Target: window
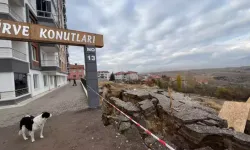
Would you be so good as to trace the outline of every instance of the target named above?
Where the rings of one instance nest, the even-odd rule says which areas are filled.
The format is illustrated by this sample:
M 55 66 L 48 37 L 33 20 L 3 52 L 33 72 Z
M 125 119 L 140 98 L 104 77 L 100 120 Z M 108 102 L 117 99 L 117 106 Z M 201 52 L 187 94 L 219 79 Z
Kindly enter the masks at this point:
M 20 96 L 24 94 L 27 94 L 28 92 L 27 76 L 26 74 L 20 73 L 14 73 L 15 90 L 16 97 Z
M 37 8 L 38 12 L 37 14 L 38 16 L 47 17 L 51 17 L 51 1 L 45 0 L 36 0 Z
M 34 88 L 35 89 L 39 88 L 38 87 L 38 74 L 34 74 L 33 76 Z
M 48 86 L 48 80 L 47 75 L 43 75 L 44 85 L 45 87 Z
M 31 46 L 32 56 L 32 60 L 36 61 L 40 60 L 38 58 L 39 55 L 38 54 L 38 44 L 33 42 L 31 42 Z M 29 20 L 30 18 L 29 22 L 33 24 L 37 24 L 37 18 L 36 20 L 35 15 L 34 17 L 30 11 L 29 16 Z
M 79 75 L 80 78 L 82 78 L 82 75 Z
M 31 12 L 29 13 L 30 23 L 35 24 L 37 24 L 37 20 L 35 16 L 33 15 L 32 14 Z
M 31 44 L 32 50 L 32 58 L 34 61 L 38 61 L 39 60 L 38 57 L 38 49 L 35 45 L 34 43 Z
M 74 78 L 76 78 L 76 75 L 73 75 Z
M 83 71 L 79 69 L 78 72 L 82 72 Z
M 74 70 L 73 68 L 73 72 L 76 72 L 75 68 Z
M 44 61 L 46 57 L 44 52 L 42 52 L 42 60 Z

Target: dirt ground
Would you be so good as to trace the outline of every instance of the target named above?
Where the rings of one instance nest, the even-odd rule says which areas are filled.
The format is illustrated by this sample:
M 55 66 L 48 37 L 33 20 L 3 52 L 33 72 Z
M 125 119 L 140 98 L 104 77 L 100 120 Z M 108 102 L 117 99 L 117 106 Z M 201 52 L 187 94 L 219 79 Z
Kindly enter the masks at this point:
M 45 126 L 44 131 L 44 139 L 39 139 L 39 133 L 36 133 L 35 137 L 36 141 L 33 143 L 31 143 L 30 138 L 26 141 L 23 140 L 22 136 L 18 136 L 18 124 L 2 128 L 0 128 L 0 149 L 3 150 L 87 150 L 91 149 L 96 150 L 115 150 L 119 149 L 124 150 L 143 150 L 147 149 L 144 144 L 140 141 L 127 141 L 125 137 L 117 133 L 111 126 L 105 128 L 101 120 L 101 110 L 90 110 L 85 110 L 71 112 L 67 112 L 57 116 L 54 116 L 48 120 Z

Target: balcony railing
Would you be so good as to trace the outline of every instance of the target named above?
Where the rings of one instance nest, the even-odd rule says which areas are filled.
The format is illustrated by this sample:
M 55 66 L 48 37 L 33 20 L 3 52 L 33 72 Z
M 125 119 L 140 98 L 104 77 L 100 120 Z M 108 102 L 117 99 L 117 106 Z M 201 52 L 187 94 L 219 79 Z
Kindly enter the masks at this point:
M 57 15 L 55 15 L 51 12 L 39 10 L 37 10 L 37 16 L 48 19 L 53 19 L 53 20 L 57 27 L 58 27 L 58 20 L 56 16 Z
M 3 7 L 5 6 L 6 8 L 6 12 L 4 13 L 9 13 L 12 18 L 14 18 L 14 20 L 22 22 L 24 22 L 24 21 L 20 15 L 18 15 L 18 14 L 10 5 L 6 3 L 0 2 L 0 6 Z M 0 10 L 3 11 L 4 11 L 4 9 Z
M 8 47 L 0 47 L 0 58 L 3 57 L 12 57 L 25 61 L 27 61 L 26 56 L 26 54 L 18 50 Z
M 59 67 L 59 61 L 57 60 L 41 60 L 41 65 L 44 66 L 55 66 Z
M 22 96 L 23 95 L 30 93 L 29 92 L 29 88 L 28 87 L 26 88 L 19 89 L 12 91 L 8 91 L 0 92 L 0 99 L 11 99 Z

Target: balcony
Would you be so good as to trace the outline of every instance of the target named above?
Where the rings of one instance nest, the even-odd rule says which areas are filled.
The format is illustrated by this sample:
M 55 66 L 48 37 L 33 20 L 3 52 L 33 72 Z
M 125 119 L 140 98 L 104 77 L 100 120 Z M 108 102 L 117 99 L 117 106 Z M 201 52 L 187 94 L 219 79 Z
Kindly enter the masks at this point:
M 24 20 L 22 16 L 23 7 L 19 5 L 21 4 L 17 3 L 13 3 L 16 1 L 10 1 L 14 4 L 8 3 L 6 3 L 0 2 L 0 13 L 4 15 L 1 15 L 1 18 L 9 20 L 11 20 L 15 21 L 24 22 Z
M 10 47 L 0 47 L 0 58 L 15 58 L 23 61 L 27 61 L 27 58 L 26 53 L 23 52 L 23 50 L 20 50 L 14 49 Z
M 51 12 L 39 10 L 37 10 L 37 16 L 39 24 L 40 24 L 48 26 L 57 27 L 58 29 L 59 25 L 58 21 L 57 17 L 58 19 L 57 15 L 56 15 Z
M 40 43 L 40 48 L 45 52 L 50 53 L 55 52 L 59 52 L 60 49 L 58 44 L 52 44 L 44 43 Z
M 60 71 L 61 70 L 59 66 L 59 61 L 57 60 L 41 60 L 41 65 L 42 71 Z

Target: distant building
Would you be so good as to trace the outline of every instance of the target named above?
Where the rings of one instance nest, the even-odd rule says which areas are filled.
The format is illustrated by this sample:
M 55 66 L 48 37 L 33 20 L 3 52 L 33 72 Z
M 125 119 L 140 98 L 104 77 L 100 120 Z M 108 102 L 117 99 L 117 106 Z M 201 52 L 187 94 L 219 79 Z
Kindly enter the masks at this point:
M 109 80 L 110 76 L 110 75 L 109 71 L 98 71 L 98 78 L 105 79 Z
M 161 79 L 161 76 L 157 75 L 152 75 L 148 78 L 157 79 Z
M 116 73 L 115 74 L 115 80 L 125 80 L 125 72 L 118 72 Z
M 84 78 L 84 65 L 80 65 L 74 64 L 76 65 L 70 65 L 69 70 L 69 74 L 68 79 L 70 79 L 73 80 L 71 79 L 81 80 L 79 79 Z
M 198 82 L 200 84 L 206 84 L 207 85 L 208 84 L 208 80 L 198 80 L 197 78 L 196 82 Z
M 125 73 L 125 79 L 128 80 L 138 80 L 139 78 L 138 73 L 133 71 L 129 71 Z
M 133 71 L 129 71 L 127 72 L 119 72 L 115 73 L 115 79 L 118 80 L 138 80 L 139 78 L 138 73 Z
M 210 78 L 209 76 L 203 75 L 198 75 L 193 78 L 197 81 L 195 82 L 198 82 L 200 84 L 208 84 L 208 82 Z

